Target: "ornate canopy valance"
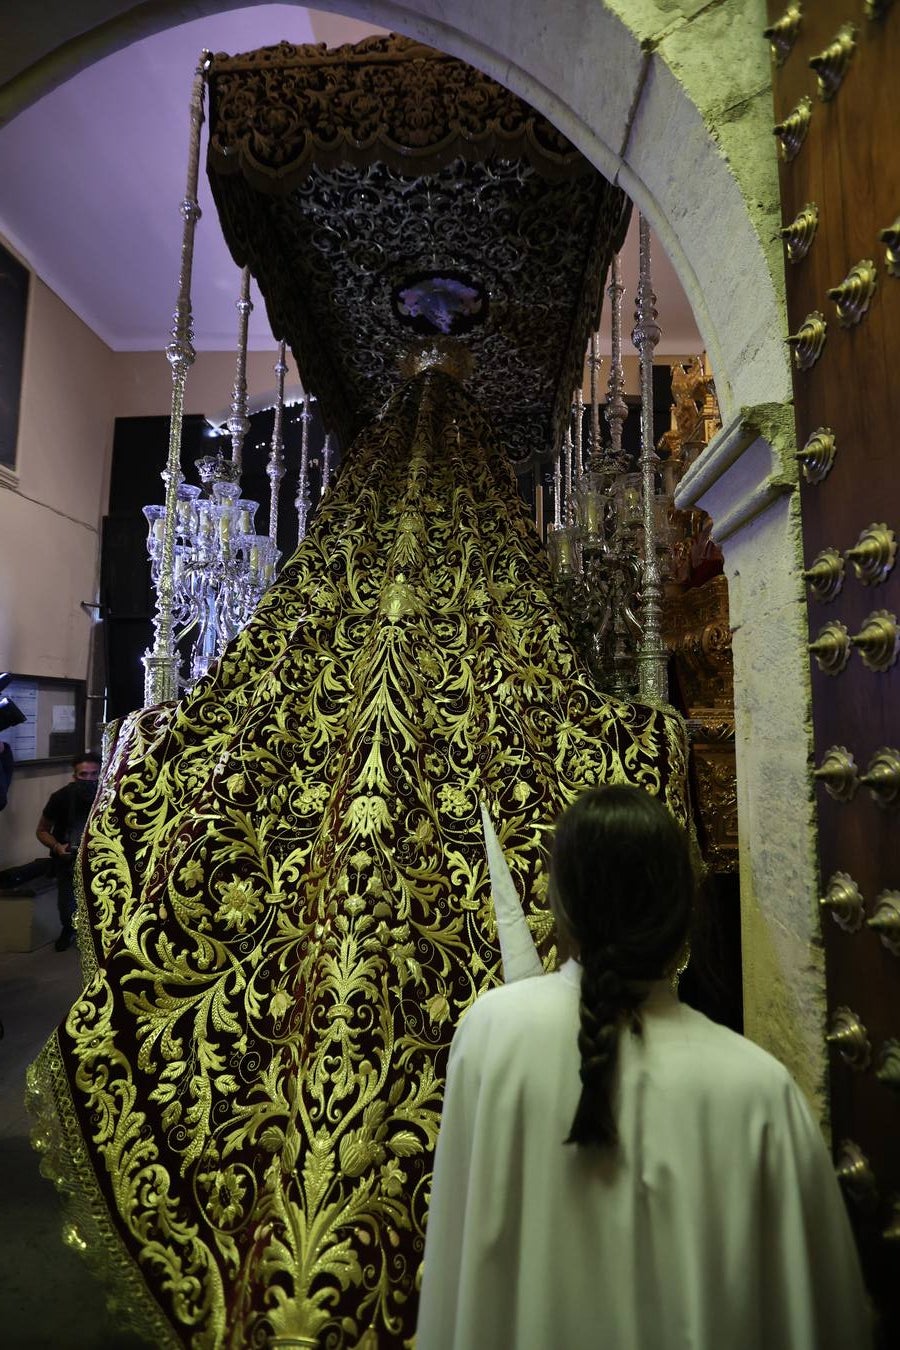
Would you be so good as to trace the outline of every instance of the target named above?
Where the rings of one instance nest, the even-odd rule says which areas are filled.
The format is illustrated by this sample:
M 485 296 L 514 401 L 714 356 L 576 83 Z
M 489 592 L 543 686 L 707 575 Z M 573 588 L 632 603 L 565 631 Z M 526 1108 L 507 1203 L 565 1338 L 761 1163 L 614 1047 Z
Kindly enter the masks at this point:
M 515 95 L 464 63 L 394 35 L 332 50 L 287 44 L 236 57 L 216 55 L 209 70 L 210 106 L 209 174 L 227 242 L 238 266 L 249 265 L 265 299 L 274 334 L 290 343 L 307 388 L 319 398 L 325 420 L 346 442 L 376 413 L 397 384 L 400 362 L 418 346 L 436 337 L 462 337 L 474 358 L 469 387 L 491 414 L 513 459 L 520 464 L 551 452 L 579 375 L 587 334 L 598 318 L 605 270 L 627 227 L 628 203 L 553 126 Z

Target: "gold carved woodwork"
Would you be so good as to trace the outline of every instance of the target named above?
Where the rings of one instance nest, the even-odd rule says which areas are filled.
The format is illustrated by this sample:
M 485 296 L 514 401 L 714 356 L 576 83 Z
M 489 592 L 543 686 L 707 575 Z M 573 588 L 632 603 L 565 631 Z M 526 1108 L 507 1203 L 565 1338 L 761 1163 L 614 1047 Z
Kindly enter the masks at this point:
M 514 93 L 468 64 L 407 37 L 389 34 L 333 49 L 287 43 L 236 56 L 217 54 L 211 64 L 210 158 L 216 171 L 227 176 L 239 171 L 256 187 L 283 195 L 303 183 L 313 167 L 332 169 L 348 164 L 361 168 L 378 161 L 410 178 L 437 172 L 459 158 L 482 161 L 492 155 L 527 159 L 545 178 L 591 174 L 592 166 L 554 126 Z
M 679 478 L 690 465 L 694 456 L 691 452 L 699 453 L 719 428 L 721 423 L 712 374 L 704 357 L 696 356 L 686 363 L 675 363 L 671 369 L 671 389 L 673 404 L 671 414 L 671 427 L 659 440 L 658 449 L 668 455 Z
M 733 697 L 733 667 L 726 578 L 720 574 L 699 587 L 667 595 L 663 619 L 665 643 L 673 658 L 678 684 L 686 710 L 697 808 L 706 864 L 715 872 L 735 872 L 738 861 L 738 834 Z

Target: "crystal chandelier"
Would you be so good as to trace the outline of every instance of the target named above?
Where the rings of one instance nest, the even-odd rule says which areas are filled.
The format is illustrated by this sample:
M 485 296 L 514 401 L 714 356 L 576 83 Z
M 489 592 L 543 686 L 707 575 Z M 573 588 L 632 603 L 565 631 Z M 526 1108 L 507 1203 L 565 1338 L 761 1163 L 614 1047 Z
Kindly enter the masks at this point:
M 178 469 L 173 508 L 162 504 L 145 505 L 152 584 L 158 596 L 167 595 L 171 627 L 171 643 L 177 686 L 182 690 L 200 679 L 249 619 L 274 577 L 280 554 L 276 544 L 278 488 L 284 472 L 282 430 L 285 354 L 282 342 L 276 365 L 276 407 L 271 452 L 267 470 L 272 490 L 269 534 L 258 534 L 254 519 L 260 503 L 242 497 L 240 483 L 244 439 L 249 429 L 246 368 L 248 322 L 251 310 L 249 269 L 243 269 L 240 296 L 236 305 L 239 315 L 236 374 L 232 394 L 231 411 L 226 423 L 232 442 L 231 460 L 221 454 L 204 456 L 195 461 L 201 486 L 186 483 Z M 161 475 L 168 489 L 170 468 Z M 167 556 L 167 533 L 171 533 L 171 553 Z M 181 654 L 186 655 L 186 672 L 182 670 Z M 166 531 L 172 509 L 172 530 Z
M 256 533 L 254 520 L 259 503 L 241 497 L 234 466 L 222 456 L 206 456 L 196 461 L 202 487 L 182 482 L 177 489 L 173 577 L 173 638 L 176 648 L 189 640 L 185 685 L 191 685 L 205 673 L 230 640 L 244 627 L 273 578 L 280 555 L 271 536 Z M 142 510 L 147 520 L 152 585 L 159 588 L 166 517 L 165 505 L 147 505 Z

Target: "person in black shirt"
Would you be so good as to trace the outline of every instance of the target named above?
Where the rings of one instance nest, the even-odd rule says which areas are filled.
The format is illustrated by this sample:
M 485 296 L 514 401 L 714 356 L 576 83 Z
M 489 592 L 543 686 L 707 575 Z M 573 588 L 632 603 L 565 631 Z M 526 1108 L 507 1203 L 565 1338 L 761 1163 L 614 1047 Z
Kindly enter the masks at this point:
M 37 839 L 51 850 L 56 868 L 59 912 L 62 928 L 55 945 L 57 951 L 66 950 L 74 941 L 74 918 L 76 903 L 74 888 L 74 865 L 79 844 L 96 792 L 100 768 L 100 757 L 93 752 L 85 752 L 73 760 L 73 780 L 51 795 L 45 806 L 36 831 Z
M 12 751 L 7 742 L 0 740 L 0 810 L 4 809 L 7 804 L 7 795 L 13 774 L 14 762 Z

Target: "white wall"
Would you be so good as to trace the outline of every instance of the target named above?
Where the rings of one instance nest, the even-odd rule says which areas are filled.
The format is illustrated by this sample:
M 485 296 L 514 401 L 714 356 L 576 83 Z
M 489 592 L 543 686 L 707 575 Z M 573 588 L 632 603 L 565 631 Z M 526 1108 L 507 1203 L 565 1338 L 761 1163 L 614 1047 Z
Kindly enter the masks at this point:
M 25 674 L 85 680 L 92 618 L 80 606 L 97 598 L 100 521 L 105 507 L 112 436 L 111 378 L 112 352 L 33 274 L 30 282 L 16 471 L 0 480 L 0 669 Z M 0 867 L 21 863 L 42 854 L 33 832 L 48 794 L 70 777 L 69 769 L 22 768 L 16 771 L 7 808 L 0 816 Z
M 114 417 L 166 415 L 170 411 L 172 386 L 171 373 L 164 351 L 154 352 L 118 352 L 113 355 L 114 370 L 113 413 Z M 235 355 L 228 351 L 199 352 L 186 380 L 184 413 L 216 417 L 226 415 L 231 401 L 235 370 Z M 272 353 L 257 351 L 247 353 L 247 375 L 248 399 L 274 396 L 276 352 L 273 345 Z M 299 379 L 292 356 L 287 354 L 286 398 L 299 391 Z

